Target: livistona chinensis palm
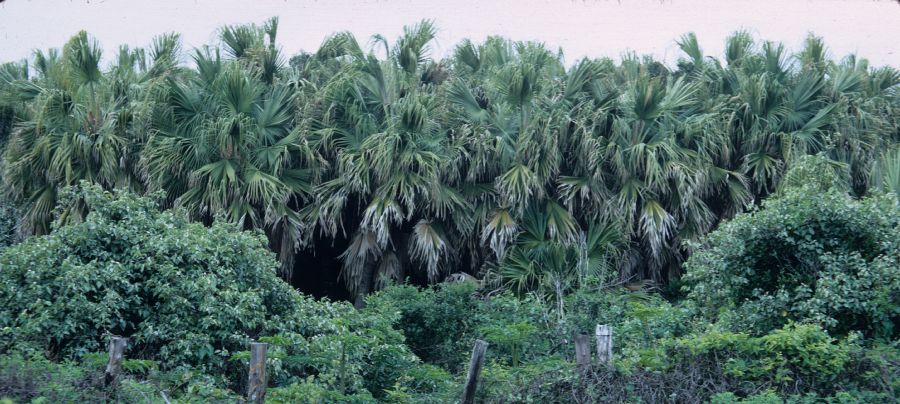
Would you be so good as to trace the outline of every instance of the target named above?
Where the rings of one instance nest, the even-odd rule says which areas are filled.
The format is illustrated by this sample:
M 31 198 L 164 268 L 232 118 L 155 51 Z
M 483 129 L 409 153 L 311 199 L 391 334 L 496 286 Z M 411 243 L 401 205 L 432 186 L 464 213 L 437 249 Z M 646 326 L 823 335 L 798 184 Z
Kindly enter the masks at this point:
M 874 68 L 855 56 L 832 62 L 820 38 L 810 37 L 801 51 L 790 55 L 780 43 L 758 42 L 744 31 L 728 37 L 722 59 L 706 55 L 692 33 L 677 40 L 684 54 L 674 70 L 648 56 L 570 61 L 542 44 L 490 37 L 481 42 L 463 41 L 444 59 L 434 57 L 435 26 L 428 20 L 407 28 L 395 41 L 376 35 L 365 48 L 347 31 L 327 38 L 315 53 L 301 53 L 286 62 L 276 44 L 278 22 L 224 27 L 215 45 L 182 53 L 177 35 L 163 35 L 145 50 L 122 48 L 108 67 L 102 66 L 98 44 L 81 32 L 60 52 L 37 53 L 30 65 L 9 64 L 0 69 L 0 104 L 16 121 L 4 152 L 3 184 L 25 210 L 22 229 L 35 234 L 47 232 L 57 192 L 82 180 L 142 192 L 163 191 L 165 205 L 182 207 L 193 219 L 209 222 L 219 216 L 247 228 L 263 230 L 281 259 L 283 274 L 289 277 L 297 254 L 313 254 L 327 243 L 342 248 L 340 277 L 358 298 L 393 281 L 439 282 L 452 272 L 467 272 L 481 277 L 486 285 L 558 299 L 590 278 L 613 284 L 647 278 L 662 286 L 680 275 L 680 265 L 689 253 L 682 241 L 699 239 L 719 223 L 775 192 L 787 168 L 809 154 L 822 154 L 847 175 L 848 190 L 859 196 L 874 188 L 896 192 L 896 148 L 900 140 L 900 73 L 892 67 Z M 83 212 L 61 212 L 75 218 Z

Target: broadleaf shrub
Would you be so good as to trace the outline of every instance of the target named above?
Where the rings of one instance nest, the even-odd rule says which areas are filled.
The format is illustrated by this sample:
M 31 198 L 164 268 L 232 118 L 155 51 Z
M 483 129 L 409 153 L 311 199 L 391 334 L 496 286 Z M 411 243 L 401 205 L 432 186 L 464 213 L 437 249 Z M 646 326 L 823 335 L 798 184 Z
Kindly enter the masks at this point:
M 709 235 L 686 263 L 685 287 L 691 300 L 711 318 L 720 317 L 738 329 L 744 329 L 756 334 L 764 334 L 791 321 L 812 321 L 821 324 L 837 336 L 858 330 L 866 335 L 888 338 L 900 335 L 893 325 L 900 320 L 900 232 L 900 210 L 894 197 L 881 194 L 857 200 L 834 188 L 826 191 L 810 187 L 789 188 L 777 197 L 765 201 L 760 209 L 738 216 Z
M 274 387 L 314 381 L 320 385 L 316 389 L 350 395 L 382 397 L 408 372 L 421 364 L 405 345 L 402 333 L 393 328 L 397 313 L 361 313 L 345 302 L 317 301 L 301 294 L 277 277 L 275 255 L 265 247 L 267 242 L 262 233 L 242 231 L 232 224 L 216 222 L 209 226 L 188 222 L 179 210 L 161 211 L 153 200 L 119 191 L 112 193 L 85 184 L 66 195 L 69 204 L 82 204 L 88 213 L 81 221 L 57 222 L 52 233 L 8 248 L 0 254 L 0 354 L 12 352 L 47 353 L 53 361 L 89 359 L 93 352 L 104 350 L 111 334 L 130 337 L 126 357 L 143 372 L 150 367 L 196 375 L 209 383 L 171 382 L 202 390 L 185 394 L 214 396 L 220 387 L 241 390 L 247 364 L 243 355 L 252 339 L 272 344 L 271 379 Z
M 51 235 L 33 238 L 5 250 L 0 258 L 0 344 L 6 347 L 24 341 L 32 341 L 56 357 L 71 357 L 102 349 L 110 334 L 131 337 L 129 352 L 139 357 L 158 358 L 164 367 L 188 365 L 221 370 L 231 352 L 241 350 L 252 338 L 278 328 L 281 321 L 301 303 L 297 294 L 277 277 L 275 256 L 266 250 L 266 242 L 262 234 L 243 232 L 229 224 L 215 223 L 210 227 L 188 222 L 178 211 L 161 212 L 151 199 L 138 197 L 122 192 L 108 193 L 86 185 L 69 194 L 70 201 L 82 200 L 90 212 L 81 222 L 63 226 L 58 223 Z

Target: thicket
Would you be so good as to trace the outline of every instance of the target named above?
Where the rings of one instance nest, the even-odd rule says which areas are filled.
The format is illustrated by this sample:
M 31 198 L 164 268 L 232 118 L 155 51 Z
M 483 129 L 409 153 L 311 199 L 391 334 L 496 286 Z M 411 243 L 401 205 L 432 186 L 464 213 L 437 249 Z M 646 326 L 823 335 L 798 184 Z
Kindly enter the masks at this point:
M 60 361 L 58 379 L 50 372 L 48 383 L 66 385 L 74 391 L 101 388 L 98 360 L 110 335 L 123 335 L 129 338 L 127 369 L 166 385 L 173 383 L 180 390 L 198 378 L 200 384 L 241 391 L 249 341 L 260 340 L 273 344 L 271 378 L 273 386 L 288 385 L 301 380 L 316 380 L 315 387 L 339 385 L 342 392 L 380 397 L 400 376 L 421 362 L 404 346 L 402 334 L 392 328 L 394 316 L 388 313 L 368 317 L 346 304 L 317 301 L 302 295 L 276 276 L 278 264 L 260 232 L 245 232 L 221 219 L 210 226 L 189 222 L 182 210 L 161 211 L 156 200 L 119 191 L 110 193 L 85 183 L 81 188 L 67 190 L 50 235 L 32 238 L 3 250 L 0 261 L 0 352 L 11 353 L 2 385 L 9 387 L 6 393 L 23 399 L 57 389 L 27 375 L 50 361 Z M 76 206 L 89 213 L 80 218 L 64 215 Z M 61 401 L 80 401 L 76 395 Z
M 436 29 L 428 20 L 407 28 L 394 42 L 378 36 L 367 50 L 349 32 L 329 36 L 315 52 L 286 57 L 278 46 L 278 20 L 261 24 L 222 27 L 218 43 L 185 51 L 177 34 L 161 34 L 146 48 L 123 47 L 108 56 L 86 32 L 77 33 L 61 50 L 37 51 L 30 60 L 0 67 L 0 128 L 9 128 L 1 170 L 5 189 L 15 207 L 20 235 L 47 234 L 60 190 L 84 180 L 107 189 L 122 188 L 139 194 L 164 191 L 163 206 L 184 208 L 192 220 L 209 224 L 218 214 L 246 229 L 261 229 L 280 258 L 282 275 L 289 279 L 297 263 L 327 262 L 325 279 L 339 278 L 357 300 L 391 282 L 437 283 L 452 273 L 464 272 L 518 292 L 569 293 L 586 277 L 614 267 L 622 279 L 650 279 L 663 286 L 679 280 L 688 251 L 683 241 L 697 241 L 717 225 L 776 191 L 787 170 L 808 155 L 821 154 L 844 169 L 848 188 L 857 196 L 898 185 L 898 71 L 891 67 L 876 68 L 854 55 L 832 61 L 822 40 L 811 35 L 795 54 L 778 43 L 757 41 L 744 31 L 728 37 L 724 59 L 705 54 L 694 34 L 678 39 L 683 55 L 673 68 L 645 56 L 570 61 L 542 44 L 491 37 L 480 43 L 463 41 L 444 59 L 430 54 Z M 341 256 L 336 264 L 319 257 L 326 253 Z
M 334 34 L 314 53 L 301 53 L 286 61 L 277 45 L 277 22 L 223 28 L 217 45 L 184 52 L 176 34 L 161 35 L 146 49 L 124 47 L 104 66 L 98 44 L 81 32 L 60 50 L 38 51 L 30 61 L 0 67 L 0 137 L 4 196 L 0 198 L 0 396 L 24 402 L 235 402 L 245 389 L 249 341 L 269 342 L 269 402 L 452 402 L 458 399 L 474 339 L 490 342 L 478 402 L 797 402 L 895 402 L 900 390 L 900 209 L 897 198 L 900 181 L 900 73 L 892 67 L 874 68 L 855 56 L 832 62 L 820 38 L 810 37 L 798 54 L 740 32 L 729 37 L 722 61 L 705 55 L 692 34 L 678 40 L 684 55 L 675 68 L 637 56 L 571 62 L 539 43 L 516 43 L 492 36 L 479 45 L 465 40 L 444 60 L 428 57 L 435 29 L 428 21 L 408 28 L 394 44 L 378 36 L 366 52 L 350 33 Z M 298 262 L 328 262 L 322 251 L 339 251 L 340 268 L 319 268 L 340 278 L 357 303 L 310 299 L 285 282 Z M 596 324 L 611 324 L 615 334 L 614 362 L 584 374 L 575 369 L 572 336 L 592 333 Z M 113 334 L 130 337 L 124 380 L 114 389 L 99 382 L 106 341 Z
M 895 320 L 900 288 L 886 277 L 831 301 L 801 293 L 790 294 L 773 322 L 767 311 L 743 312 L 755 302 L 735 299 L 746 284 L 739 279 L 754 268 L 752 259 L 718 268 L 709 264 L 733 259 L 735 251 L 722 246 L 745 245 L 740 251 L 751 257 L 780 257 L 785 252 L 754 240 L 753 235 L 778 236 L 790 233 L 736 231 L 754 223 L 788 226 L 803 235 L 826 220 L 860 224 L 831 237 L 805 237 L 803 242 L 854 245 L 853 255 L 872 259 L 842 268 L 841 276 L 861 282 L 880 261 L 896 260 L 897 198 L 891 194 L 858 200 L 835 189 L 827 192 L 808 186 L 786 190 L 753 212 L 742 214 L 711 234 L 688 262 L 687 299 L 673 304 L 652 291 L 633 291 L 592 278 L 560 301 L 542 294 L 486 289 L 474 282 L 447 283 L 425 289 L 409 285 L 392 285 L 368 298 L 366 307 L 358 310 L 346 302 L 317 301 L 304 296 L 276 277 L 277 261 L 260 233 L 243 231 L 221 219 L 210 226 L 188 222 L 182 210 L 161 211 L 157 200 L 85 185 L 67 192 L 51 233 L 11 247 L 0 253 L 0 394 L 19 400 L 161 402 L 234 401 L 245 388 L 247 345 L 252 339 L 270 343 L 270 402 L 451 402 L 459 398 L 469 350 L 475 338 L 491 343 L 478 399 L 483 402 L 725 402 L 736 399 L 803 402 L 886 402 L 895 400 L 900 383 L 900 351 L 894 329 L 881 322 L 808 315 L 807 308 L 854 310 L 863 306 L 862 318 Z M 575 369 L 572 335 L 590 333 L 598 322 L 611 325 L 615 331 L 615 359 L 611 367 L 597 366 L 585 376 Z M 101 381 L 105 342 L 111 333 L 131 337 L 125 380 L 117 389 L 105 388 Z M 803 287 L 827 290 L 834 287 L 833 274 L 823 269 Z M 811 275 L 807 267 L 781 267 L 781 276 L 791 280 Z M 722 290 L 714 311 L 700 290 L 713 284 Z M 85 216 L 62 216 L 74 206 L 80 206 Z M 776 288 L 782 294 L 798 290 L 784 281 Z M 878 276 L 896 276 L 896 265 Z M 694 279 L 694 270 L 715 271 Z M 721 279 L 736 279 L 735 284 L 720 285 Z M 783 219 L 768 223 L 766 215 Z

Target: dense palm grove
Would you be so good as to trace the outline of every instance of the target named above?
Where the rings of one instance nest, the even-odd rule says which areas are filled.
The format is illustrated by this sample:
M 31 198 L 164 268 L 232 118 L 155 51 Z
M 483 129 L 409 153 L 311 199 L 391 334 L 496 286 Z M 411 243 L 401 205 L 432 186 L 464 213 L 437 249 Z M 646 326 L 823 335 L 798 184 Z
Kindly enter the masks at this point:
M 376 35 L 367 50 L 349 33 L 333 34 L 314 52 L 287 57 L 277 45 L 277 18 L 261 24 L 223 27 L 216 45 L 185 51 L 177 34 L 159 35 L 147 49 L 123 47 L 110 58 L 86 32 L 77 33 L 61 50 L 37 51 L 30 60 L 0 66 L 0 134 L 3 195 L 0 199 L 0 246 L 28 240 L 0 255 L 9 287 L 0 297 L 21 324 L 0 320 L 0 340 L 47 339 L 49 359 L 81 357 L 104 337 L 84 329 L 133 334 L 145 344 L 144 355 L 168 369 L 196 365 L 215 379 L 208 384 L 239 390 L 233 360 L 224 360 L 252 338 L 266 336 L 290 358 L 335 355 L 334 348 L 316 347 L 316 336 L 330 335 L 362 352 L 372 348 L 347 336 L 374 332 L 387 342 L 398 332 L 405 341 L 384 350 L 407 352 L 382 374 L 368 374 L 377 358 L 366 357 L 335 374 L 330 366 L 284 361 L 273 379 L 282 400 L 359 401 L 389 399 L 400 402 L 457 399 L 454 381 L 474 337 L 492 338 L 501 351 L 486 401 L 605 400 L 731 401 L 758 393 L 761 400 L 829 390 L 854 367 L 886 377 L 884 384 L 853 384 L 877 401 L 896 396 L 897 379 L 898 262 L 896 193 L 900 191 L 900 70 L 873 66 L 852 55 L 834 62 L 821 39 L 810 36 L 797 54 L 739 31 L 728 38 L 723 59 L 704 54 L 694 34 L 677 40 L 683 54 L 674 68 L 648 57 L 570 61 L 542 44 L 491 37 L 480 43 L 463 41 L 443 60 L 430 53 L 436 29 L 428 20 L 407 28 L 394 42 Z M 190 262 L 194 277 L 216 269 L 188 252 L 176 262 L 164 260 L 188 240 L 222 265 L 271 267 L 264 258 L 227 258 L 203 237 L 234 238 L 242 250 L 254 244 L 221 228 L 223 221 L 264 233 L 263 245 L 278 255 L 278 274 L 303 290 L 323 294 L 309 278 L 339 280 L 361 309 L 366 296 L 381 290 L 360 313 L 340 305 L 291 296 L 279 280 L 260 274 L 259 287 L 276 295 L 240 298 L 218 291 L 244 316 L 263 309 L 266 318 L 243 327 L 244 337 L 193 330 L 184 335 L 167 329 L 167 322 L 102 301 L 102 322 L 41 337 L 21 327 L 38 310 L 10 285 L 24 285 L 35 262 L 65 271 L 70 282 L 86 275 L 83 268 L 147 267 L 137 256 L 166 268 Z M 549 342 L 555 335 L 590 330 L 602 317 L 631 331 L 618 376 L 540 380 L 565 368 L 566 349 Z M 165 301 L 167 277 L 142 273 L 114 293 L 120 297 L 142 288 L 163 288 L 135 302 Z M 803 355 L 777 344 L 810 343 L 819 357 L 785 365 L 790 379 L 764 379 L 779 367 L 766 358 Z M 711 376 L 699 365 L 722 352 L 695 352 L 693 345 L 728 351 L 742 367 Z M 206 332 L 211 358 L 184 353 L 172 340 Z M 672 376 L 672 371 L 712 379 L 716 387 L 694 395 L 688 381 Z M 334 323 L 309 325 L 292 310 L 296 306 Z M 440 283 L 450 276 L 464 284 L 425 289 L 394 285 L 407 281 L 420 286 Z M 147 248 L 131 254 L 113 239 L 126 236 Z M 80 243 L 110 253 L 95 255 L 77 248 L 53 250 Z M 243 283 L 245 268 L 221 278 Z M 735 305 L 733 314 L 714 312 L 725 301 Z M 29 366 L 12 355 L 4 367 Z M 653 290 L 688 303 L 666 303 Z M 755 223 L 785 238 L 768 238 Z M 824 232 L 846 217 L 853 223 Z M 870 294 L 840 300 L 852 290 Z M 124 326 L 101 323 L 119 316 Z M 797 275 L 752 270 L 767 267 Z M 519 375 L 520 357 L 531 367 Z M 203 294 L 184 285 L 184 295 Z

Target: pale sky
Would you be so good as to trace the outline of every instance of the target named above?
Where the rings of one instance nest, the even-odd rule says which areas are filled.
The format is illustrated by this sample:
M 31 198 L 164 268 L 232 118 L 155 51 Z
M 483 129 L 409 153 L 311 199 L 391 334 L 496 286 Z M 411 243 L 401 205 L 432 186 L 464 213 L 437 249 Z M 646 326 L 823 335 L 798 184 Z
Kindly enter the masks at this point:
M 119 44 L 146 46 L 154 35 L 170 31 L 180 32 L 186 49 L 215 42 L 215 29 L 225 24 L 261 22 L 272 16 L 280 17 L 278 41 L 288 57 L 300 50 L 315 51 L 325 37 L 336 31 L 350 30 L 363 45 L 377 32 L 394 41 L 404 26 L 426 18 L 434 19 L 439 30 L 434 56 L 446 55 L 461 38 L 480 41 L 489 35 L 500 35 L 517 40 L 540 40 L 553 48 L 562 47 L 568 64 L 582 57 L 619 56 L 626 51 L 655 55 L 671 64 L 680 54 L 674 41 L 685 32 L 695 31 L 706 54 L 721 57 L 725 36 L 738 29 L 747 28 L 759 39 L 783 41 L 791 50 L 797 50 L 809 31 L 824 38 L 832 56 L 841 57 L 852 52 L 869 59 L 873 64 L 900 67 L 900 4 L 895 0 L 498 0 L 445 0 L 441 1 L 385 0 L 165 0 L 145 1 L 103 0 L 9 0 L 0 3 L 0 62 L 23 59 L 35 48 L 61 47 L 70 36 L 84 28 L 101 42 L 107 61 Z

